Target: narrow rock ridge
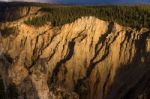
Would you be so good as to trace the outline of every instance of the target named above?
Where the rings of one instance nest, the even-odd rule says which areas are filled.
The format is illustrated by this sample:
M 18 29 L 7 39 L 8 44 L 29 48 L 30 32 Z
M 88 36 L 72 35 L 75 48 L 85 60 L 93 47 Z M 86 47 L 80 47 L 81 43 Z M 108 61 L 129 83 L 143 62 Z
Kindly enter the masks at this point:
M 17 31 L 14 35 L 12 34 L 5 38 L 0 34 L 0 74 L 3 80 L 6 92 L 9 94 L 10 88 L 13 85 L 16 90 L 16 95 L 12 95 L 12 97 L 16 97 L 19 99 L 83 99 L 150 99 L 150 75 L 149 77 L 150 70 L 150 30 L 143 28 L 140 30 L 133 29 L 129 27 L 124 27 L 112 22 L 103 21 L 94 17 L 82 17 L 74 22 L 63 26 L 60 28 L 56 27 L 52 27 L 49 25 L 45 25 L 39 28 L 28 26 L 22 23 L 18 23 L 17 27 Z

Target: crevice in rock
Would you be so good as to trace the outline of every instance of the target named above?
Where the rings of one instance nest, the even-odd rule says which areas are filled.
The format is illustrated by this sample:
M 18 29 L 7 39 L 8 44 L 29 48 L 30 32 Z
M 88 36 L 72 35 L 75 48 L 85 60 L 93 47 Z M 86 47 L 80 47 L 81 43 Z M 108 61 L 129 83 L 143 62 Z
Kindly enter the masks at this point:
M 150 83 L 150 79 L 148 75 L 149 75 L 149 71 L 150 69 L 148 63 L 149 65 L 149 61 L 147 61 L 143 63 L 141 61 L 141 57 L 144 57 L 142 58 L 147 59 L 147 55 L 150 54 L 146 52 L 146 39 L 148 36 L 150 32 L 149 31 L 141 34 L 140 39 L 136 40 L 134 44 L 135 44 L 136 52 L 134 57 L 131 63 L 126 65 L 121 65 L 119 69 L 117 71 L 116 76 L 112 85 L 112 86 L 107 95 L 108 95 L 105 99 L 139 99 L 149 99 L 149 92 L 146 92 L 146 96 L 139 96 L 141 93 L 141 95 L 145 93 L 145 91 L 150 90 L 150 87 L 148 87 Z M 145 98 L 140 98 L 143 97 Z
M 125 48 L 126 48 L 127 44 L 124 48 L 123 45 L 125 45 L 125 43 L 128 39 L 128 42 L 131 36 L 131 33 L 134 31 L 127 31 L 125 34 L 124 40 L 120 43 L 120 47 L 119 58 L 121 58 L 122 49 Z
M 96 64 L 97 64 L 101 61 L 105 59 L 109 53 L 109 47 L 111 46 L 106 43 L 105 42 L 107 38 L 108 35 L 112 32 L 114 25 L 114 23 L 110 23 L 108 27 L 108 30 L 105 34 L 100 37 L 98 42 L 95 47 L 95 54 L 93 58 L 91 60 L 86 73 L 86 77 L 84 77 L 84 79 L 88 78 L 90 75 L 93 69 L 95 68 Z M 105 53 L 98 61 L 94 62 L 95 57 L 96 58 L 103 47 L 105 47 Z M 99 44 L 101 44 L 102 42 L 102 46 L 98 49 Z M 115 39 L 115 38 L 118 36 L 114 37 L 114 41 Z M 110 43 L 111 44 L 113 41 Z
M 94 85 L 94 89 L 93 87 L 94 90 L 92 95 L 95 97 L 92 98 L 96 99 L 97 96 L 95 95 L 99 94 L 97 93 L 99 88 L 98 89 L 100 82 L 101 79 L 99 71 L 97 69 L 96 77 L 96 81 Z
M 107 92 L 107 88 L 110 86 L 108 86 L 111 74 L 111 69 L 113 68 L 110 68 L 107 75 L 106 79 L 103 86 L 103 99 L 105 99 Z
M 107 36 L 111 33 L 112 33 L 114 27 L 114 23 L 112 21 L 108 26 L 108 30 L 105 34 L 100 37 L 98 42 L 97 43 L 95 47 L 95 54 L 93 58 L 91 60 L 86 72 L 85 76 L 81 79 L 78 80 L 75 86 L 75 92 L 76 92 L 81 96 L 83 96 L 84 91 L 81 86 L 82 86 L 87 83 L 87 80 L 90 75 L 91 75 L 92 71 L 98 63 L 102 61 L 107 57 L 109 53 L 109 47 L 111 46 L 104 42 L 107 40 Z M 105 47 L 105 53 L 98 61 L 94 62 L 95 59 L 103 47 Z M 114 42 L 118 35 L 117 34 L 110 43 L 111 44 Z M 102 46 L 98 49 L 99 44 L 101 44 L 102 42 Z M 85 88 L 88 90 L 91 90 L 87 88 Z M 120 32 L 116 33 L 118 34 Z M 103 45 L 106 44 L 106 46 Z
M 52 73 L 52 75 L 50 79 L 51 79 L 50 82 L 50 84 L 55 83 L 56 83 L 57 79 L 57 76 L 59 72 L 60 68 L 62 65 L 63 64 L 67 62 L 72 56 L 74 51 L 75 42 L 73 40 L 69 42 L 68 47 L 69 50 L 67 55 L 66 55 L 64 59 L 60 60 L 56 65 Z

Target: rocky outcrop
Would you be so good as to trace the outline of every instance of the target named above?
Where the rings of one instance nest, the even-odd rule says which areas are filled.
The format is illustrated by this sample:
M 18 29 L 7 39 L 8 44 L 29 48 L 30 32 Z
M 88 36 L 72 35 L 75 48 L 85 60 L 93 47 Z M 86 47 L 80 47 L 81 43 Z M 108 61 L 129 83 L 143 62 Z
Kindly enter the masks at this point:
M 1 16 L 0 17 L 0 22 L 4 22 L 13 21 L 27 16 L 37 13 L 40 8 L 41 7 L 34 7 L 28 6 L 30 7 L 25 6 L 19 7 L 4 5 L 0 4 L 0 12 Z
M 103 21 L 94 17 L 82 17 L 74 22 L 63 26 L 61 28 L 57 27 L 51 27 L 50 25 L 46 25 L 41 27 L 28 26 L 22 23 L 16 26 L 17 31 L 16 35 L 11 35 L 5 38 L 1 36 L 0 38 L 1 50 L 0 48 L 1 53 L 0 66 L 2 71 L 0 72 L 3 79 L 6 83 L 5 89 L 9 92 L 9 87 L 13 85 L 15 87 L 17 95 L 15 96 L 19 99 L 150 99 L 150 75 L 149 77 L 150 70 L 150 33 L 149 29 L 145 29 L 143 28 L 139 30 L 133 29 L 128 27 L 124 27 L 112 22 Z

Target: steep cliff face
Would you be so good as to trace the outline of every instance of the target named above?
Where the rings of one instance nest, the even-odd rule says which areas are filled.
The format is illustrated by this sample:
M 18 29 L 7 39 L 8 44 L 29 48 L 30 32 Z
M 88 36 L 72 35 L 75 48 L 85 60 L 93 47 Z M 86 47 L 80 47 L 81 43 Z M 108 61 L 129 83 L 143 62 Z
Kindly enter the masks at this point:
M 9 5 L 1 4 L 0 7 L 0 16 L 1 14 L 0 18 L 0 22 L 11 21 L 13 21 L 21 18 L 24 17 L 35 14 L 36 13 L 37 13 L 40 8 L 41 7 L 30 7 L 32 6 L 26 7 L 27 6 L 17 7 Z
M 15 25 L 17 31 L 7 37 L 0 36 L 0 51 L 1 55 L 0 60 L 0 73 L 4 83 L 4 90 L 7 95 L 21 99 L 149 99 L 150 97 L 150 33 L 149 29 L 144 29 L 138 30 L 127 27 L 124 27 L 112 22 L 108 22 L 100 20 L 94 17 L 84 17 L 79 19 L 72 23 L 64 25 L 60 28 L 56 27 L 51 27 L 50 25 L 46 25 L 42 27 L 38 27 L 28 26 L 22 23 Z M 10 94 L 10 89 L 15 90 L 14 94 Z M 11 23 L 8 25 L 12 26 Z

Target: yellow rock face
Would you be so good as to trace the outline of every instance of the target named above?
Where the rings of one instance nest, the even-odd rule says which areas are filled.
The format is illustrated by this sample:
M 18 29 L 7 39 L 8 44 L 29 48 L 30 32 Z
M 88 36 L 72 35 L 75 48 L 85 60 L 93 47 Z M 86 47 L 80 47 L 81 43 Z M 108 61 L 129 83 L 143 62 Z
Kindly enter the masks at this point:
M 11 36 L 7 38 L 1 38 L 1 43 L 4 49 L 2 53 L 10 55 L 13 60 L 8 70 L 9 79 L 17 86 L 19 90 L 20 96 L 23 97 L 21 91 L 24 90 L 18 87 L 25 85 L 25 80 L 33 82 L 30 84 L 33 85 L 36 91 L 30 94 L 28 93 L 29 87 L 24 91 L 29 99 L 33 94 L 37 93 L 36 95 L 41 99 L 65 99 L 62 97 L 69 97 L 66 99 L 123 99 L 133 99 L 139 96 L 148 93 L 143 93 L 148 89 L 138 89 L 138 87 L 142 87 L 144 85 L 142 81 L 148 82 L 149 74 L 150 66 L 149 68 L 150 58 L 150 41 L 149 37 L 150 33 L 148 29 L 144 29 L 138 30 L 127 27 L 124 27 L 112 22 L 108 22 L 98 19 L 94 17 L 82 17 L 74 22 L 63 26 L 61 28 L 53 27 L 49 25 L 42 26 L 37 28 L 32 26 L 28 26 L 22 23 L 18 23 L 17 27 L 18 31 L 17 36 Z M 133 94 L 133 96 L 129 96 L 129 92 Z M 132 88 L 136 88 L 132 90 Z

